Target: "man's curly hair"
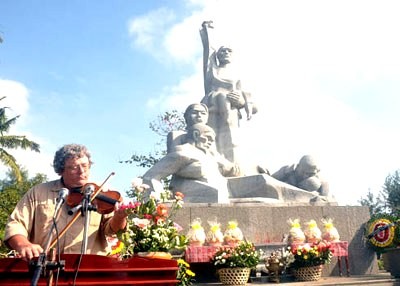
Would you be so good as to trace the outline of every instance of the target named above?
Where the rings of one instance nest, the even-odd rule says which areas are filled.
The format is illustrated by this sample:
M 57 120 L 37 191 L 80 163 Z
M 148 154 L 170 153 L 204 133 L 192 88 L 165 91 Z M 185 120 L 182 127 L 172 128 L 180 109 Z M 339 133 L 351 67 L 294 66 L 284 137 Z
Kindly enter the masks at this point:
M 58 150 L 56 151 L 53 162 L 53 167 L 55 172 L 60 175 L 64 171 L 65 167 L 65 163 L 67 159 L 74 158 L 80 158 L 86 156 L 89 160 L 90 165 L 94 164 L 91 160 L 91 155 L 86 146 L 78 144 L 66 144 Z

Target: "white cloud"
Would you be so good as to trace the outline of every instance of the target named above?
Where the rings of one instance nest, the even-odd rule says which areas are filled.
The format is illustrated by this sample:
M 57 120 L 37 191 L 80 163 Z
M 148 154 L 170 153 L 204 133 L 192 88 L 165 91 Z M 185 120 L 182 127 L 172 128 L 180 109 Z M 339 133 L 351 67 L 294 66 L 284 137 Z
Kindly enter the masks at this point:
M 29 139 L 41 145 L 41 153 L 34 152 L 29 150 L 24 150 L 18 149 L 8 150 L 17 160 L 18 164 L 28 170 L 31 177 L 38 173 L 46 174 L 50 178 L 54 178 L 55 174 L 49 162 L 52 162 L 53 155 L 45 152 L 46 148 L 45 147 L 49 143 L 41 138 L 39 138 L 28 132 L 24 131 L 25 129 L 24 125 L 30 117 L 29 112 L 29 89 L 23 84 L 12 80 L 0 79 L 0 97 L 7 96 L 4 100 L 0 101 L 1 106 L 7 106 L 11 108 L 6 111 L 7 118 L 19 115 L 20 116 L 10 130 L 8 134 L 13 135 L 24 135 Z M 7 169 L 4 165 L 0 165 L 0 173 L 5 175 Z
M 129 34 L 133 37 L 134 45 L 143 50 L 151 54 L 155 57 L 161 59 L 164 52 L 164 47 L 163 43 L 164 37 L 163 32 L 165 31 L 165 27 L 168 27 L 171 22 L 175 19 L 175 14 L 172 10 L 165 8 L 160 8 L 140 17 L 134 18 L 129 21 L 128 26 Z
M 200 102 L 201 99 L 204 94 L 204 90 L 202 82 L 202 73 L 200 72 L 184 78 L 175 86 L 165 87 L 161 95 L 157 98 L 150 98 L 147 103 L 149 107 L 155 109 L 159 108 L 159 111 L 162 112 L 175 109 L 177 110 L 184 111 L 188 105 L 196 102 Z
M 0 101 L 1 107 L 8 107 L 6 113 L 10 119 L 11 118 L 23 114 L 27 113 L 29 108 L 28 99 L 29 92 L 27 88 L 22 84 L 18 82 L 10 80 L 4 79 L 0 79 L 0 98 L 6 97 Z M 21 118 L 18 120 L 20 124 L 25 120 Z

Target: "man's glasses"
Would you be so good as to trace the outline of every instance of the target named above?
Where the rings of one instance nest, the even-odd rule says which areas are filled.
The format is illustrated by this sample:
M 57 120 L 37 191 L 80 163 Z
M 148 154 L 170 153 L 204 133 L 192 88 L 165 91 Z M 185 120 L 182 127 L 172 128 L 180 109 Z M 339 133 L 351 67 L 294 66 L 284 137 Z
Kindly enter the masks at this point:
M 69 171 L 72 172 L 78 172 L 80 170 L 85 171 L 89 170 L 90 166 L 90 164 L 83 164 L 79 165 L 73 165 L 64 167 Z

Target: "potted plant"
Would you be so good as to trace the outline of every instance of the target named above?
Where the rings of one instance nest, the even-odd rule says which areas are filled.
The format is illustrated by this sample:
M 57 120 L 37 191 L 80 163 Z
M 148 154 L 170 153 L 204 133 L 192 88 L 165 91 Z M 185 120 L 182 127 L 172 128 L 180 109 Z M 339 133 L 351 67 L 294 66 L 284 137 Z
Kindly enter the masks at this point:
M 254 244 L 245 240 L 240 242 L 235 246 L 224 246 L 218 249 L 211 259 L 212 263 L 217 270 L 217 273 L 221 282 L 225 285 L 245 285 L 249 278 L 251 269 L 254 269 L 258 264 L 262 255 L 262 251 L 256 249 Z
M 293 256 L 293 260 L 290 264 L 290 268 L 291 268 L 295 277 L 299 281 L 315 281 L 320 279 L 323 265 L 330 262 L 332 255 L 332 251 L 330 248 L 330 242 L 324 241 L 314 242 L 316 243 L 293 244 L 287 248 Z

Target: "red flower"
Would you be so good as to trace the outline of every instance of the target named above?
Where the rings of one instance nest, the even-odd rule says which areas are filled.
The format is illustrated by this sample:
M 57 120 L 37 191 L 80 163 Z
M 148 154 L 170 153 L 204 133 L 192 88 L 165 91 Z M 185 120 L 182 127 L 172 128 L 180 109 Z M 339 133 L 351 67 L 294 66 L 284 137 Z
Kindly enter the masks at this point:
M 175 199 L 178 200 L 183 200 L 184 196 L 184 194 L 180 192 L 176 192 L 175 195 Z
M 166 205 L 164 204 L 159 204 L 157 207 L 157 214 L 160 216 L 166 217 L 168 214 L 168 210 Z

